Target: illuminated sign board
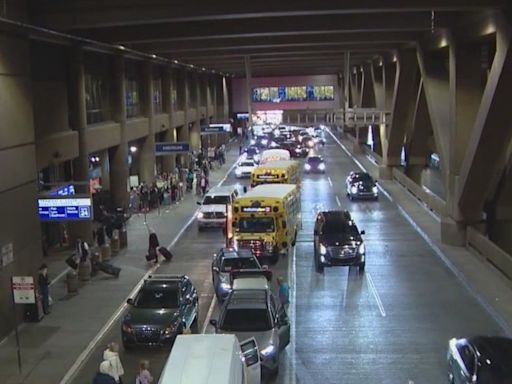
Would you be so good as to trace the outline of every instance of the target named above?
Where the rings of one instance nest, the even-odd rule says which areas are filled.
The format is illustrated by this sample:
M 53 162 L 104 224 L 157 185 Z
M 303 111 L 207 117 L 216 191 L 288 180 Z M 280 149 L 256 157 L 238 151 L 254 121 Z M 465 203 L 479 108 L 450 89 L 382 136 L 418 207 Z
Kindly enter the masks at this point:
M 50 196 L 66 196 L 75 195 L 75 190 L 73 185 L 69 184 L 70 185 L 66 185 L 58 187 L 49 191 L 48 194 Z
M 174 143 L 170 142 L 156 142 L 155 145 L 155 156 L 159 156 L 177 153 L 186 153 L 190 152 L 190 144 L 187 142 L 178 142 Z
M 40 220 L 47 221 L 71 221 L 92 220 L 92 205 L 90 197 L 74 197 L 72 198 L 38 198 L 38 211 Z
M 249 206 L 242 206 L 241 208 L 241 212 L 244 213 L 270 213 L 272 207 L 270 206 L 257 207 Z
M 266 180 L 274 180 L 279 178 L 279 175 L 277 174 L 259 174 L 258 176 L 257 174 L 257 179 Z

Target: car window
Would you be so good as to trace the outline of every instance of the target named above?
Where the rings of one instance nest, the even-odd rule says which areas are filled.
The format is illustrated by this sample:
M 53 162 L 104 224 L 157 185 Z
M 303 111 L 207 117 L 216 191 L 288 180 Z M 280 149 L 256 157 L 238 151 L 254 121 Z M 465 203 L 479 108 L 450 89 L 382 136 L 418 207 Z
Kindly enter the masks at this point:
M 373 180 L 370 175 L 366 174 L 355 174 L 352 178 L 352 182 L 361 182 L 366 183 L 373 182 Z
M 344 233 L 350 236 L 354 236 L 354 237 L 359 235 L 359 231 L 355 225 L 348 224 L 347 221 L 343 220 L 341 219 L 328 219 L 324 224 L 321 231 L 323 234 L 327 234 Z
M 274 221 L 272 217 L 259 217 L 261 218 L 253 217 L 255 218 L 249 217 L 242 217 L 238 222 L 237 228 L 239 232 L 250 233 L 269 233 L 274 231 Z
M 224 272 L 228 272 L 232 270 L 249 269 L 259 269 L 259 266 L 256 260 L 252 258 L 247 258 L 232 258 L 224 259 L 222 265 L 221 270 Z
M 217 204 L 225 205 L 230 203 L 230 196 L 222 195 L 206 195 L 204 199 L 202 204 L 204 205 Z
M 318 157 L 309 157 L 307 161 L 308 161 L 308 163 L 320 163 L 324 160 L 322 158 Z
M 271 330 L 272 328 L 268 310 L 264 308 L 256 308 L 258 309 L 250 308 L 228 308 L 226 311 L 219 328 L 224 331 L 233 332 L 259 332 Z
M 254 162 L 246 161 L 242 162 L 239 165 L 243 167 L 251 167 L 255 165 Z
M 136 298 L 134 303 L 135 307 L 140 308 L 150 309 L 173 308 L 179 308 L 178 290 L 178 286 L 171 288 L 165 288 L 153 287 L 141 290 Z
M 469 374 L 469 375 L 473 375 L 475 371 L 475 356 L 471 348 L 466 344 L 459 344 L 461 345 L 457 345 L 457 349 L 460 355 Z

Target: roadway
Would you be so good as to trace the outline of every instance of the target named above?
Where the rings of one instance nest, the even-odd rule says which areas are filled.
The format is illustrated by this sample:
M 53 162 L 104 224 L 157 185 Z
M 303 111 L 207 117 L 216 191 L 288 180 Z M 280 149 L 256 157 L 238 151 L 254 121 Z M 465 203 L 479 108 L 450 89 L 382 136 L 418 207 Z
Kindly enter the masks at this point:
M 335 383 L 442 383 L 446 381 L 445 355 L 448 338 L 476 334 L 501 334 L 501 330 L 495 321 L 457 279 L 427 243 L 404 218 L 395 205 L 382 194 L 377 202 L 351 202 L 345 197 L 343 187 L 345 176 L 357 166 L 328 136 L 326 146 L 317 150 L 327 161 L 326 175 L 304 175 L 302 181 L 302 199 L 303 227 L 293 254 L 271 267 L 275 274 L 287 276 L 292 286 L 292 301 L 289 312 L 292 323 L 292 342 L 282 356 L 279 376 L 272 383 L 286 384 Z M 367 254 L 366 273 L 362 275 L 346 267 L 326 268 L 324 274 L 317 274 L 314 269 L 312 255 L 312 230 L 315 214 L 319 209 L 350 209 L 360 229 L 364 228 Z M 206 231 L 199 233 L 193 222 L 173 246 L 175 257 L 172 263 L 162 265 L 158 273 L 184 273 L 190 276 L 200 295 L 199 330 L 209 333 L 213 331 L 207 323 L 210 318 L 216 318 L 218 311 L 211 283 L 210 264 L 213 251 L 223 246 L 222 231 Z M 102 352 L 110 341 L 120 342 L 120 318 L 105 333 L 74 379 L 75 384 L 89 383 L 101 359 Z M 149 359 L 154 377 L 158 377 L 169 351 L 145 351 L 121 352 L 121 357 L 126 371 L 125 382 L 133 380 L 140 359 Z M 223 185 L 248 183 L 236 179 L 230 174 Z

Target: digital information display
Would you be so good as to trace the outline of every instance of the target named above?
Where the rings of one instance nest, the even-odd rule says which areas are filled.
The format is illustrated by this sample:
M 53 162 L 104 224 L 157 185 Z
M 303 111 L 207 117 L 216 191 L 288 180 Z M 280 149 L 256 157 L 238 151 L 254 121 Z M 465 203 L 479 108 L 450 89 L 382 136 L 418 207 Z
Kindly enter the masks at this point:
M 257 175 L 257 179 L 268 180 L 272 180 L 280 178 L 278 174 L 260 174 L 262 175 Z
M 38 198 L 38 211 L 40 220 L 47 221 L 67 221 L 88 220 L 92 220 L 92 206 L 90 197 L 78 197 L 74 198 Z
M 258 207 L 246 206 L 242 206 L 241 208 L 241 212 L 244 213 L 269 213 L 271 212 L 271 208 L 270 206 Z

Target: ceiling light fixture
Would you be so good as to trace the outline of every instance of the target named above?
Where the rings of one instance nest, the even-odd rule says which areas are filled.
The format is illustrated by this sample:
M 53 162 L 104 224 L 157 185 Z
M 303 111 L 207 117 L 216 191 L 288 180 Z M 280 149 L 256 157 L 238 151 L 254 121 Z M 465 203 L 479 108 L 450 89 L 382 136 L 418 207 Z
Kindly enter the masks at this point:
M 156 58 L 158 57 L 154 54 L 152 54 L 151 56 L 152 58 Z
M 122 45 L 118 45 L 118 48 L 122 50 L 123 50 L 127 49 Z

